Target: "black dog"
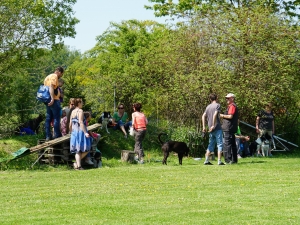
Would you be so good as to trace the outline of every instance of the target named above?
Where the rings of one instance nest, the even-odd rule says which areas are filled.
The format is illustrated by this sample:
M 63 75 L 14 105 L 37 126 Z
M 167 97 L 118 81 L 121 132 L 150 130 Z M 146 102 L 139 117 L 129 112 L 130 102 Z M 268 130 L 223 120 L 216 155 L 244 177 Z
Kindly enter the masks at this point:
M 168 135 L 165 133 L 160 133 L 158 136 L 159 141 L 162 145 L 162 150 L 164 154 L 164 156 L 162 164 L 168 165 L 167 164 L 167 159 L 169 155 L 170 152 L 175 152 L 178 154 L 179 164 L 182 165 L 182 160 L 183 156 L 188 156 L 189 149 L 186 144 L 187 143 L 175 141 L 168 141 L 164 143 L 163 142 L 161 139 L 162 134 L 163 135 Z
M 18 134 L 20 133 L 21 128 L 29 128 L 36 134 L 40 133 L 39 132 L 40 123 L 44 120 L 44 116 L 40 114 L 39 115 L 37 118 L 31 119 L 24 123 L 20 126 L 17 129 L 15 133 Z

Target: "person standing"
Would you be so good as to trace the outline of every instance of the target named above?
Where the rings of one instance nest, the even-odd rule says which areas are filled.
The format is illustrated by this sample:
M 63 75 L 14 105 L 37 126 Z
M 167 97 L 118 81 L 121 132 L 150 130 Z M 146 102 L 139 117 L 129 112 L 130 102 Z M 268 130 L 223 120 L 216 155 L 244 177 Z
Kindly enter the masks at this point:
M 61 108 L 60 99 L 60 93 L 58 90 L 58 79 L 62 77 L 65 70 L 61 67 L 57 67 L 54 73 L 47 76 L 44 81 L 44 85 L 49 87 L 50 97 L 51 95 L 51 100 L 46 106 L 46 119 L 45 123 L 46 137 L 46 141 L 57 138 L 62 136 L 60 129 Z M 51 130 L 51 124 L 50 126 L 52 119 L 53 121 L 54 133 L 54 137 L 52 137 Z
M 213 165 L 209 160 L 209 156 L 213 151 L 214 153 L 215 145 L 217 142 L 218 154 L 218 165 L 225 165 L 221 160 L 223 144 L 222 130 L 220 121 L 219 117 L 220 109 L 220 105 L 217 101 L 217 95 L 215 94 L 211 94 L 210 93 L 209 98 L 211 102 L 206 108 L 204 114 L 203 112 L 202 118 L 203 132 L 206 132 L 206 126 L 205 121 L 207 120 L 208 124 L 209 140 L 209 144 L 206 152 L 204 165 Z
M 230 164 L 234 164 L 238 162 L 237 151 L 237 149 L 235 137 L 235 133 L 237 133 L 238 123 L 238 109 L 234 101 L 235 101 L 235 95 L 231 93 L 230 93 L 225 96 L 227 103 L 227 108 L 224 114 L 220 114 L 220 118 L 223 118 L 222 127 L 224 140 L 223 147 L 223 152 L 225 160 L 226 163 Z
M 258 138 L 260 138 L 267 133 L 272 139 L 275 132 L 274 113 L 273 115 L 272 109 L 272 105 L 271 103 L 267 103 L 265 106 L 265 110 L 261 110 L 258 114 L 256 120 L 256 131 L 258 134 Z M 269 156 L 272 156 L 271 151 L 271 149 L 269 149 Z M 260 152 L 257 153 L 260 154 Z
M 86 119 L 85 121 L 83 110 L 82 111 L 83 102 L 81 98 L 77 98 L 76 100 L 75 98 L 75 108 L 72 112 L 70 118 L 71 120 L 69 129 L 71 133 L 70 142 L 70 153 L 75 154 L 75 158 L 76 162 L 73 165 L 75 170 L 83 170 L 82 166 L 81 165 L 81 160 L 87 155 L 91 148 L 92 143 L 92 139 L 89 134 L 86 125 Z
M 138 159 L 139 163 L 143 164 L 144 162 L 144 154 L 142 144 L 143 139 L 145 138 L 146 132 L 146 127 L 148 123 L 148 121 L 146 117 L 141 111 L 142 105 L 139 103 L 135 103 L 133 104 L 133 108 L 134 112 L 132 114 L 132 125 L 134 129 L 135 144 L 134 148 L 134 152 L 138 155 Z

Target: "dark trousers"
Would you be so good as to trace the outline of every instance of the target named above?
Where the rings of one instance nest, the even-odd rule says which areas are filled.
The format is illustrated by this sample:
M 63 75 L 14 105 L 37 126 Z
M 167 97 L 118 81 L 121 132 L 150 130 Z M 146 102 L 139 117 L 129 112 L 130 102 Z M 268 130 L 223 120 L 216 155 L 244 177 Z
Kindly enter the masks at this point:
M 144 157 L 143 147 L 142 146 L 142 142 L 145 137 L 146 133 L 146 130 L 142 130 L 140 131 L 134 130 L 135 142 L 134 152 L 139 155 L 138 156 L 138 157 L 140 161 L 141 157 Z
M 225 131 L 223 131 L 223 139 L 224 137 L 223 146 L 223 151 L 225 162 L 228 163 L 233 162 L 231 163 L 236 163 L 238 162 L 237 153 L 237 149 L 236 144 L 235 137 L 234 133 L 229 132 Z

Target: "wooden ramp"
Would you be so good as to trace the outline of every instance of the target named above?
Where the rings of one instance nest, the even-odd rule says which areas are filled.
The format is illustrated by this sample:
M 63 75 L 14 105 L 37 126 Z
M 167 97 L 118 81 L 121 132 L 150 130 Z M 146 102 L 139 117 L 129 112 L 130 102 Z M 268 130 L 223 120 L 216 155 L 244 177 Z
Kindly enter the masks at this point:
M 64 136 L 63 137 L 57 138 L 53 140 L 46 142 L 30 148 L 30 153 L 33 153 L 39 151 L 48 147 L 62 143 L 70 140 L 70 134 Z M 94 130 L 101 127 L 101 124 L 99 123 L 97 123 L 87 127 L 88 131 Z

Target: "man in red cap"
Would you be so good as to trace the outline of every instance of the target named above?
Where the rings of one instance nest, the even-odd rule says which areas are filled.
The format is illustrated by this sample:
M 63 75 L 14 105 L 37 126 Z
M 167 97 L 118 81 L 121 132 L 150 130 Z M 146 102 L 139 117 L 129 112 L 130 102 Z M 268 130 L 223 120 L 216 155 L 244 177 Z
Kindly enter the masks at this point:
M 230 93 L 225 96 L 227 103 L 227 108 L 224 114 L 220 114 L 220 118 L 224 119 L 223 120 L 222 127 L 224 140 L 223 145 L 223 152 L 225 160 L 225 162 L 229 164 L 233 164 L 238 162 L 237 154 L 237 150 L 235 138 L 235 133 L 237 132 L 238 122 L 238 109 L 235 103 L 234 102 L 235 98 L 235 94 Z

